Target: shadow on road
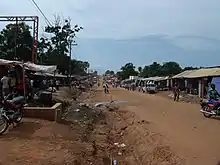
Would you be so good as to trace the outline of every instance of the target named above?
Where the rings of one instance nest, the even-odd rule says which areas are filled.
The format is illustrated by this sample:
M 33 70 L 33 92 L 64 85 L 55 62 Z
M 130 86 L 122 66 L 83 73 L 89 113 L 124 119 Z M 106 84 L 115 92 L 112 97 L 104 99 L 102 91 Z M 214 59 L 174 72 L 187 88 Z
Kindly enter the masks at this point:
M 18 139 L 23 138 L 21 139 L 25 138 L 26 139 L 31 138 L 31 137 L 35 131 L 41 128 L 43 126 L 39 123 L 35 122 L 30 122 L 24 121 L 26 122 L 23 122 L 18 125 L 17 126 L 10 129 L 9 132 L 8 132 L 4 135 L 2 136 L 5 137 L 7 140 L 7 138 L 12 139 Z

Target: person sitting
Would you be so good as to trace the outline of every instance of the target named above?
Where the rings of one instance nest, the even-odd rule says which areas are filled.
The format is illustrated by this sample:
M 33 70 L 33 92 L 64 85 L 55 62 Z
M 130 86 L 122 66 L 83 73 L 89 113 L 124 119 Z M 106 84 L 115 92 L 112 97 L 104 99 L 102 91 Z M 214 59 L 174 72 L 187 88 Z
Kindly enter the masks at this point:
M 220 108 L 220 102 L 216 102 L 220 99 L 218 99 L 220 96 L 220 95 L 216 89 L 215 86 L 215 84 L 211 84 L 211 89 L 208 91 L 207 98 L 209 101 L 210 103 L 211 101 L 214 105 L 214 108 L 212 109 L 216 110 L 219 106 Z
M 8 95 L 10 92 L 10 88 L 9 84 L 10 86 L 9 81 L 9 77 L 6 75 L 2 77 L 4 78 L 1 79 L 1 85 L 2 83 L 1 87 L 2 86 L 3 97 Z
M 217 101 L 220 96 L 220 95 L 216 89 L 215 86 L 215 84 L 211 84 L 211 88 L 208 92 L 207 97 L 208 100 L 212 100 Z

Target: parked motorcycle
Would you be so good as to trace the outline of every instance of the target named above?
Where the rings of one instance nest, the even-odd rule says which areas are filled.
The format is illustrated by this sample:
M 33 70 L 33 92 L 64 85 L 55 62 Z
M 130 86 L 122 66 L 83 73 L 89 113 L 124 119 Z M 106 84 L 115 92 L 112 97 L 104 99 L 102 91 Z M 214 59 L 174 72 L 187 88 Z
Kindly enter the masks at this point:
M 220 98 L 219 100 L 215 101 L 217 100 L 202 101 L 200 102 L 201 108 L 200 112 L 203 113 L 204 116 L 208 118 L 209 118 L 213 116 L 220 116 Z
M 25 104 L 25 98 L 22 96 L 18 96 L 10 99 L 11 96 L 7 96 L 9 97 L 4 98 L 1 103 L 0 114 L 0 126 L 3 126 L 2 130 L 0 127 L 0 134 L 0 135 L 2 134 L 8 129 L 9 125 L 16 123 L 22 122 L 21 121 L 23 117 L 23 111 Z

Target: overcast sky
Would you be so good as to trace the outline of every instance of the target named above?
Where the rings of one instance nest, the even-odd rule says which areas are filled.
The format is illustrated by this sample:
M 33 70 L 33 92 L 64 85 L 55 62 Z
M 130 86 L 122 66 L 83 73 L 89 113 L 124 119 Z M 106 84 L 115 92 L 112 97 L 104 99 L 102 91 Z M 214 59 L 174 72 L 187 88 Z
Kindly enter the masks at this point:
M 217 65 L 220 57 L 218 51 L 212 50 L 205 52 L 201 50 L 197 53 L 192 50 L 183 48 L 185 44 L 192 45 L 189 43 L 197 44 L 200 48 L 204 47 L 199 44 L 204 42 L 206 46 L 217 42 L 213 45 L 219 45 L 219 42 L 208 38 L 215 38 L 220 39 L 220 0 L 35 0 L 50 21 L 54 22 L 54 15 L 59 15 L 65 18 L 70 17 L 73 24 L 77 24 L 84 27 L 84 30 L 78 34 L 77 43 L 81 43 L 74 49 L 73 54 L 74 58 L 85 60 L 89 61 L 92 67 L 101 69 L 102 70 L 114 68 L 119 68 L 126 62 L 133 62 L 137 65 L 141 65 L 148 64 L 153 61 L 175 60 L 181 64 L 186 65 L 206 66 Z M 0 0 L 0 15 L 37 15 L 40 19 L 40 37 L 42 34 L 45 24 L 45 20 L 32 3 L 31 0 Z M 163 42 L 159 39 L 156 46 L 142 44 L 138 43 L 136 49 L 128 41 L 128 45 L 121 45 L 113 39 L 140 38 L 149 35 L 167 35 L 168 37 L 185 36 L 190 36 L 188 40 L 181 37 L 180 48 L 175 45 L 169 45 L 170 42 Z M 195 36 L 203 36 L 202 42 L 199 40 L 191 40 Z M 4 27 L 4 23 L 0 22 L 0 29 Z M 202 61 L 200 57 L 203 52 L 204 56 Z M 210 60 L 209 56 L 213 56 L 213 60 Z M 108 64 L 102 62 L 108 60 Z M 101 40 L 97 38 L 106 38 Z M 176 40 L 172 42 L 176 44 Z M 130 53 L 130 58 L 127 57 Z M 92 40 L 87 38 L 93 38 Z M 115 60 L 117 57 L 117 63 Z
M 220 38 L 219 28 L 220 30 L 220 0 L 109 0 L 111 1 L 103 0 L 36 0 L 36 1 L 50 21 L 53 21 L 53 14 L 59 14 L 65 17 L 71 17 L 73 22 L 85 27 L 79 37 L 88 38 L 131 38 L 149 35 L 150 34 L 165 34 L 170 36 L 183 35 L 199 35 L 211 37 Z M 0 15 L 40 15 L 40 27 L 44 27 L 45 23 L 44 19 L 36 9 L 30 0 L 0 0 Z M 0 23 L 0 27 L 4 27 L 4 23 Z

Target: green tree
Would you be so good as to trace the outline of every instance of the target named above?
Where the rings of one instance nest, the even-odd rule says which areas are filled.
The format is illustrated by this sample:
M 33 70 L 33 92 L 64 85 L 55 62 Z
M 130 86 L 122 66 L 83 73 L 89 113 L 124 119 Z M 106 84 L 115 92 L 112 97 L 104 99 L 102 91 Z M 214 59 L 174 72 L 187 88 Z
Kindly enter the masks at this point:
M 144 68 L 143 68 L 141 73 L 140 76 L 145 78 L 149 77 L 149 66 L 144 66 Z
M 32 57 L 31 55 L 32 51 L 32 47 L 33 39 L 30 32 L 30 27 L 24 23 L 23 23 L 16 24 L 8 24 L 0 33 L 0 58 L 6 59 L 9 60 L 18 60 L 31 61 Z
M 50 64 L 56 64 L 58 68 L 62 73 L 66 73 L 67 72 L 69 68 L 68 66 L 70 62 L 68 62 L 72 59 L 69 59 L 68 55 L 67 55 L 69 51 L 68 49 L 71 43 L 70 44 L 70 39 L 74 41 L 77 32 L 78 32 L 83 28 L 77 25 L 76 25 L 72 27 L 71 25 L 71 21 L 67 19 L 66 18 L 63 24 L 61 24 L 59 17 L 57 17 L 53 26 L 48 26 L 45 28 L 45 32 L 53 36 L 49 40 L 47 39 L 41 39 L 40 46 L 43 46 L 39 48 L 41 48 L 41 53 L 40 58 L 46 60 L 43 62 Z M 79 62 L 77 65 L 81 67 L 86 66 Z M 42 51 L 42 50 L 46 50 L 45 49 L 44 47 L 48 48 L 46 52 Z M 76 65 L 76 64 L 77 63 L 73 61 L 72 63 Z M 75 67 L 70 67 L 73 68 Z M 71 72 L 73 71 L 72 69 Z
M 138 74 L 139 73 L 135 70 L 135 66 L 131 63 L 129 63 L 125 64 L 125 65 L 121 67 L 121 71 L 117 73 L 119 77 L 123 80 L 129 78 L 129 76 L 137 76 Z
M 72 27 L 69 20 L 65 20 L 64 24 L 62 26 L 57 20 L 54 25 L 50 27 L 46 26 L 46 32 L 52 36 L 48 38 L 43 36 L 38 42 L 37 59 L 38 63 L 42 64 L 51 65 L 57 65 L 60 72 L 64 74 L 68 73 L 70 61 L 70 57 L 68 55 L 69 40 L 70 38 L 74 41 L 77 32 L 78 32 L 83 28 L 76 25 Z M 19 23 L 18 25 L 12 24 L 8 24 L 0 33 L 0 58 L 10 60 L 17 60 L 32 61 L 32 48 L 33 38 L 30 32 L 30 27 L 24 23 Z M 73 74 L 85 74 L 89 67 L 89 63 L 85 61 L 71 60 L 71 66 L 72 64 L 71 70 Z
M 138 67 L 138 72 L 141 73 L 142 71 L 142 67 Z
M 178 63 L 171 61 L 170 62 L 166 62 L 162 65 L 156 62 L 154 62 L 150 65 L 145 66 L 142 70 L 141 74 L 139 74 L 143 77 L 147 77 L 164 76 L 168 76 L 177 74 L 181 72 L 182 70 L 182 69 Z
M 72 60 L 71 62 L 72 70 L 72 74 L 77 74 L 84 75 L 87 71 L 90 65 L 88 62 L 76 60 Z
M 105 75 L 114 75 L 114 71 L 110 70 L 107 70 L 105 73 Z
M 52 37 L 48 39 L 49 38 L 41 38 L 40 42 L 39 43 L 39 58 L 42 63 L 47 64 L 55 64 L 59 67 L 58 68 L 61 73 L 66 74 L 69 72 L 69 66 L 71 63 L 71 74 L 85 74 L 90 66 L 88 62 L 84 61 L 79 61 L 74 59 L 70 59 L 68 55 L 71 42 L 75 42 L 76 33 L 77 33 L 83 28 L 77 25 L 73 26 L 71 26 L 71 21 L 67 19 L 65 20 L 63 24 L 61 24 L 59 17 L 56 17 L 55 24 L 52 26 L 48 26 L 45 28 L 45 32 L 51 35 L 52 35 Z
M 49 55 L 53 53 L 52 52 L 53 49 L 50 41 L 46 38 L 41 37 L 40 40 L 39 42 L 38 40 L 38 46 L 37 61 L 41 64 L 49 64 L 51 61 Z
M 166 76 L 176 75 L 177 74 L 181 72 L 182 70 L 182 69 L 178 63 L 177 62 L 169 61 L 171 62 L 167 62 L 163 63 L 163 64 L 161 68 L 161 75 Z
M 192 67 L 185 67 L 184 66 L 183 71 L 188 70 L 193 70 L 200 69 L 198 67 L 194 67 L 190 66 Z
M 162 67 L 159 63 L 155 62 L 153 62 L 150 66 L 149 64 L 148 73 L 148 77 L 153 77 L 162 75 L 161 74 L 161 67 Z

